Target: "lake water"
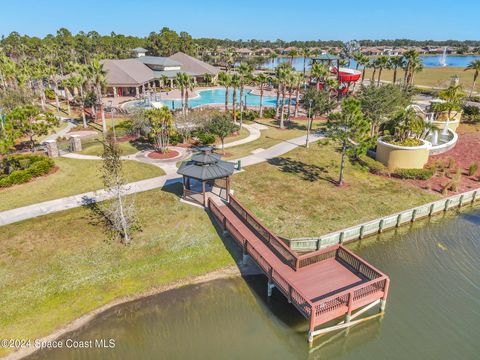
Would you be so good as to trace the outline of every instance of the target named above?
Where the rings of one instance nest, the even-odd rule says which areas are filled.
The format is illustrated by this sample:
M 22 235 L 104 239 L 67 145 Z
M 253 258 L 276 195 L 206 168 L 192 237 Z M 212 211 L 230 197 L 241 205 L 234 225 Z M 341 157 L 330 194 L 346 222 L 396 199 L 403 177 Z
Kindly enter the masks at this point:
M 460 67 L 464 68 L 473 60 L 480 59 L 480 56 L 459 56 L 451 55 L 446 57 L 446 67 Z M 439 67 L 442 56 L 438 55 L 439 56 L 419 56 L 422 60 L 425 67 Z M 271 61 L 265 63 L 264 67 L 272 69 L 276 67 L 279 64 L 285 62 L 291 62 L 291 58 L 276 58 L 273 62 Z M 302 57 L 295 57 L 292 64 L 297 71 L 303 71 L 303 67 L 304 61 Z M 354 68 L 356 67 L 356 63 L 353 59 L 350 63 L 350 67 Z M 306 64 L 308 69 L 310 60 L 308 58 Z
M 414 224 L 410 229 L 406 227 L 352 244 L 351 248 L 391 277 L 391 287 L 384 319 L 370 320 L 345 331 L 323 336 L 315 341 L 311 350 L 306 340 L 307 322 L 275 289 L 271 299 L 266 296 L 266 279 L 262 276 L 221 280 L 187 287 L 119 306 L 101 315 L 82 329 L 66 336 L 75 339 L 113 338 L 117 342 L 114 349 L 63 350 L 44 351 L 35 355 L 31 359 L 227 359 L 346 359 L 359 360 L 410 359 L 461 360 L 480 359 L 480 210 L 470 210 L 455 217 L 437 218 Z

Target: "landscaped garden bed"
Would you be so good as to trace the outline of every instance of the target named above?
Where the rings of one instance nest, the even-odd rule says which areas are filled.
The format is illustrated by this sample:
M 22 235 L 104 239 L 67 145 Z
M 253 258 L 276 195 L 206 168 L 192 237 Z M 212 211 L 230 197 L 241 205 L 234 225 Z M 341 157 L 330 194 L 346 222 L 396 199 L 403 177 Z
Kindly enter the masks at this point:
M 53 160 L 47 157 L 40 155 L 26 154 L 24 155 L 13 155 L 4 157 L 0 159 L 0 188 L 5 188 L 20 184 L 26 183 L 35 178 L 51 173 L 54 168 L 55 164 Z
M 178 151 L 171 149 L 170 149 L 165 152 L 164 153 L 155 151 L 149 152 L 147 156 L 152 159 L 163 160 L 172 159 L 177 157 L 181 155 L 180 154 Z

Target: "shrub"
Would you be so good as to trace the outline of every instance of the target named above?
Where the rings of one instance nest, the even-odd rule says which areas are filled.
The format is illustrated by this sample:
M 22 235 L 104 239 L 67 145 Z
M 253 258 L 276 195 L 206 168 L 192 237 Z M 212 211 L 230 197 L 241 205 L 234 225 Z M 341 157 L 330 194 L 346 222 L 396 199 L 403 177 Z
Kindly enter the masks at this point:
M 478 164 L 475 162 L 471 164 L 468 169 L 468 174 L 469 176 L 473 176 L 477 173 L 478 169 Z
M 45 90 L 45 94 L 46 98 L 50 100 L 54 100 L 55 98 L 55 93 L 53 89 L 47 88 Z
M 54 166 L 54 161 L 51 159 L 44 156 L 27 154 L 25 155 L 14 155 L 3 158 L 0 162 L 0 187 L 6 187 L 27 182 L 33 178 L 47 174 Z
M 32 164 L 27 170 L 32 177 L 36 177 L 44 175 L 48 173 L 54 166 L 54 162 L 53 160 L 49 158 L 45 158 L 44 160 L 38 161 Z
M 1 180 L 0 183 L 0 187 L 8 187 L 13 185 L 18 184 L 24 183 L 30 181 L 32 177 L 27 170 L 15 170 L 6 177 Z
M 394 175 L 400 178 L 405 179 L 409 179 L 426 180 L 432 177 L 434 173 L 435 172 L 431 169 L 397 169 L 394 171 Z
M 360 155 L 358 159 L 361 165 L 366 166 L 372 174 L 373 173 L 379 175 L 389 175 L 390 173 L 387 167 L 382 163 L 373 159 L 366 155 Z
M 202 132 L 198 134 L 198 138 L 201 144 L 204 145 L 210 145 L 214 143 L 216 139 L 215 135 L 212 134 L 207 132 Z
M 257 111 L 253 110 L 247 110 L 243 112 L 243 119 L 249 121 L 254 121 L 257 117 L 258 119 L 259 113 Z
M 170 137 L 170 144 L 174 146 L 178 144 L 179 143 L 183 142 L 183 138 L 181 134 L 177 132 L 174 132 Z
M 471 116 L 480 115 L 480 109 L 478 106 L 470 105 L 464 105 L 463 108 L 463 114 L 467 116 Z
M 275 118 L 276 113 L 275 112 L 275 108 L 269 107 L 263 109 L 263 117 L 266 118 Z

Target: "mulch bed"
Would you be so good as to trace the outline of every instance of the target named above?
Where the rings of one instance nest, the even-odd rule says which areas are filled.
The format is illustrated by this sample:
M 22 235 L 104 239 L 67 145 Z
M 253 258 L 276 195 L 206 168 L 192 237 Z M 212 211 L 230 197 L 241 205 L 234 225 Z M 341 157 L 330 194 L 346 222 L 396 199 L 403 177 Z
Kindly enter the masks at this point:
M 174 150 L 170 150 L 165 153 L 162 153 L 154 151 L 148 153 L 148 157 L 152 159 L 158 159 L 162 160 L 174 158 L 180 155 L 180 154 L 178 151 Z
M 124 135 L 126 136 L 117 137 L 117 141 L 119 142 L 123 142 L 134 141 L 138 139 L 138 137 L 134 135 Z
M 478 188 L 480 187 L 480 169 L 475 176 L 468 176 L 468 169 L 471 164 L 475 162 L 480 166 L 480 132 L 473 132 L 459 135 L 459 139 L 455 147 L 445 153 L 429 157 L 428 166 L 436 162 L 442 162 L 444 165 L 454 160 L 455 164 L 454 169 L 450 170 L 446 177 L 437 175 L 428 180 L 409 180 L 409 182 L 424 189 L 430 189 L 436 192 L 441 192 L 442 188 L 447 182 L 451 181 L 451 177 L 455 175 L 456 168 L 460 168 L 462 172 L 458 192 L 462 192 Z M 450 191 L 448 195 L 454 194 L 454 192 Z

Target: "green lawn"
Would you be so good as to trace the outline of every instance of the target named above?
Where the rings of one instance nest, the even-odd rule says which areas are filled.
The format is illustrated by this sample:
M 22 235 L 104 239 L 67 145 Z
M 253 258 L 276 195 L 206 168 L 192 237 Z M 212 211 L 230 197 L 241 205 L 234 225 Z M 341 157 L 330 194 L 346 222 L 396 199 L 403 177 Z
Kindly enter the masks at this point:
M 273 159 L 269 162 L 247 167 L 244 172 L 238 174 L 233 177 L 232 186 L 238 198 L 275 232 L 286 237 L 301 237 L 318 236 L 323 234 L 434 200 L 440 197 L 403 182 L 370 174 L 357 165 L 347 164 L 345 177 L 347 186 L 340 188 L 332 183 L 338 178 L 340 156 L 331 145 L 321 145 L 313 144 L 310 149 L 298 148 L 278 158 Z
M 138 293 L 159 286 L 206 273 L 233 264 L 233 260 L 205 211 L 180 202 L 178 196 L 180 189 L 178 185 L 169 192 L 155 190 L 137 194 L 135 198 L 143 231 L 135 235 L 132 245 L 126 247 L 116 242 L 108 242 L 101 226 L 93 224 L 91 211 L 82 207 L 2 227 L 0 234 L 0 329 L 3 338 L 34 339 L 48 334 L 78 317 L 119 297 Z M 5 355 L 7 350 L 0 348 L 0 356 Z
M 225 159 L 233 159 L 245 156 L 250 155 L 252 151 L 261 148 L 266 149 L 283 141 L 306 135 L 306 121 L 292 121 L 289 123 L 285 122 L 286 129 L 280 129 L 276 121 L 272 119 L 263 119 L 261 120 L 257 120 L 258 123 L 269 126 L 267 130 L 262 130 L 260 138 L 252 142 L 226 149 L 227 155 L 226 153 Z M 321 122 L 318 120 L 313 123 L 312 129 L 316 129 L 321 126 Z
M 100 142 L 96 143 L 95 143 L 93 139 L 89 141 L 89 145 L 83 148 L 79 153 L 81 154 L 88 155 L 101 156 L 103 152 L 103 146 Z M 140 151 L 140 150 L 131 143 L 129 141 L 125 141 L 123 142 L 119 142 L 119 147 L 121 151 L 122 155 L 129 155 L 134 154 Z
M 104 188 L 98 170 L 101 165 L 101 161 L 72 159 L 64 158 L 59 158 L 55 160 L 58 171 L 53 174 L 35 179 L 28 183 L 19 185 L 4 189 L 0 189 L 0 211 L 24 206 L 36 203 Z M 131 161 L 123 161 L 126 177 L 129 182 L 164 175 L 164 171 L 153 165 Z
M 446 87 L 450 86 L 451 76 L 458 75 L 460 79 L 460 84 L 469 92 L 473 83 L 473 76 L 474 72 L 470 71 L 464 71 L 464 68 L 456 67 L 431 67 L 425 68 L 421 72 L 414 74 L 414 84 L 431 87 Z M 393 81 L 393 70 L 384 69 L 382 72 L 381 80 Z M 397 70 L 397 80 L 403 80 L 404 73 L 403 70 Z M 373 70 L 367 69 L 365 77 L 366 79 L 370 79 Z M 480 85 L 477 83 L 475 91 L 480 91 Z M 378 77 L 378 70 L 376 74 L 376 80 Z

